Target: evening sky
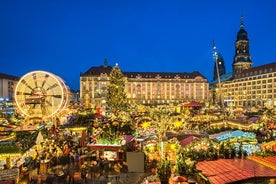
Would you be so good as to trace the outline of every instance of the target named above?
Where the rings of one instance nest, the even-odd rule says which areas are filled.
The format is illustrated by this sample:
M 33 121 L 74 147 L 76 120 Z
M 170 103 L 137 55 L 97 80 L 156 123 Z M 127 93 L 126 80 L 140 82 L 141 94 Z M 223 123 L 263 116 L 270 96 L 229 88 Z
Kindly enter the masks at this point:
M 244 19 L 244 23 L 250 42 L 250 52 L 254 67 L 276 61 L 276 1 L 272 0 L 173 0 L 82 0 L 78 1 L 66 0 L 0 0 L 0 73 L 3 73 L 20 77 L 31 71 L 38 70 L 48 71 L 61 77 L 71 89 L 79 89 L 80 74 L 86 72 L 90 67 L 103 65 L 103 61 L 106 57 L 109 65 L 114 67 L 117 62 L 122 71 L 132 72 L 189 72 L 198 71 L 211 81 L 213 76 L 214 64 L 212 44 L 214 39 L 218 50 L 224 58 L 227 73 L 231 72 L 235 46 L 234 46 L 242 15 Z

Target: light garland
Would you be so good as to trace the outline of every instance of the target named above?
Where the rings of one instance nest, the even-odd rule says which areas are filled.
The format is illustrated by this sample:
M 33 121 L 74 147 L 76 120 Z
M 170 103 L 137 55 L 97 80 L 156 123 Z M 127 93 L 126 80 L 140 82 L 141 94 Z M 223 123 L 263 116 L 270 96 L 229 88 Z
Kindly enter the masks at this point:
M 4 154 L 0 154 L 0 158 L 13 157 L 20 156 L 23 154 L 17 153 L 6 153 Z

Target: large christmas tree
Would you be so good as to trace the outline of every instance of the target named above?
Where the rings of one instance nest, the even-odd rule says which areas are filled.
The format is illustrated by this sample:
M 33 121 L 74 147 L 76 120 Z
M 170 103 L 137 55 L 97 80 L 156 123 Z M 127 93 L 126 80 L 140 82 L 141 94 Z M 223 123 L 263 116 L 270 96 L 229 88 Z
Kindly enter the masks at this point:
M 110 83 L 107 89 L 106 100 L 106 101 L 108 108 L 112 110 L 112 111 L 115 115 L 119 115 L 121 113 L 119 112 L 123 112 L 127 110 L 127 96 L 125 90 L 125 78 L 118 65 L 119 64 L 116 64 L 111 71 L 110 76 Z

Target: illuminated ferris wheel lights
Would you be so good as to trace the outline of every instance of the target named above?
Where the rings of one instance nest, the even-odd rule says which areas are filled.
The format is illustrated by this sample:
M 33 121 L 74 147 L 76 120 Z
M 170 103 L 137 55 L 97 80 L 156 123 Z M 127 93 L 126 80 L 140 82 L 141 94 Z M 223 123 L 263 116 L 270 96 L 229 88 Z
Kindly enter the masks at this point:
M 44 118 L 48 118 L 53 116 L 58 113 L 68 105 L 68 90 L 65 84 L 61 78 L 51 73 L 43 71 L 35 71 L 28 73 L 21 78 L 18 83 L 16 87 L 15 94 L 15 98 L 16 104 L 20 112 L 25 115 L 32 118 L 35 117 Z

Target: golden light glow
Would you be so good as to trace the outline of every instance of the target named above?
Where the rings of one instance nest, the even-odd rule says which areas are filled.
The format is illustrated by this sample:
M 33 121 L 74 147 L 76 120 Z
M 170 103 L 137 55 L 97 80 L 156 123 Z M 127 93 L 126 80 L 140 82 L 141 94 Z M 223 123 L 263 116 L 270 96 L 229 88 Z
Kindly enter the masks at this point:
M 150 152 L 156 151 L 155 150 L 155 146 L 149 146 L 149 148 L 148 148 Z
M 170 144 L 170 148 L 171 150 L 175 150 L 176 149 L 176 145 L 174 144 Z
M 141 125 L 144 130 L 148 128 L 150 126 L 149 122 L 143 122 L 142 125 Z
M 16 105 L 20 112 L 25 116 L 38 118 L 47 118 L 57 114 L 67 106 L 69 102 L 69 90 L 61 78 L 51 73 L 43 71 L 34 71 L 26 74 L 20 79 L 16 86 L 15 93 L 15 99 Z
M 78 131 L 87 130 L 87 128 L 83 127 L 79 127 L 77 128 L 68 128 L 72 131 Z
M 13 157 L 17 157 L 22 155 L 19 153 L 6 153 L 4 154 L 0 154 L 0 158 L 3 159 L 1 158 Z
M 176 121 L 175 124 L 176 127 L 180 127 L 182 123 L 181 121 Z

